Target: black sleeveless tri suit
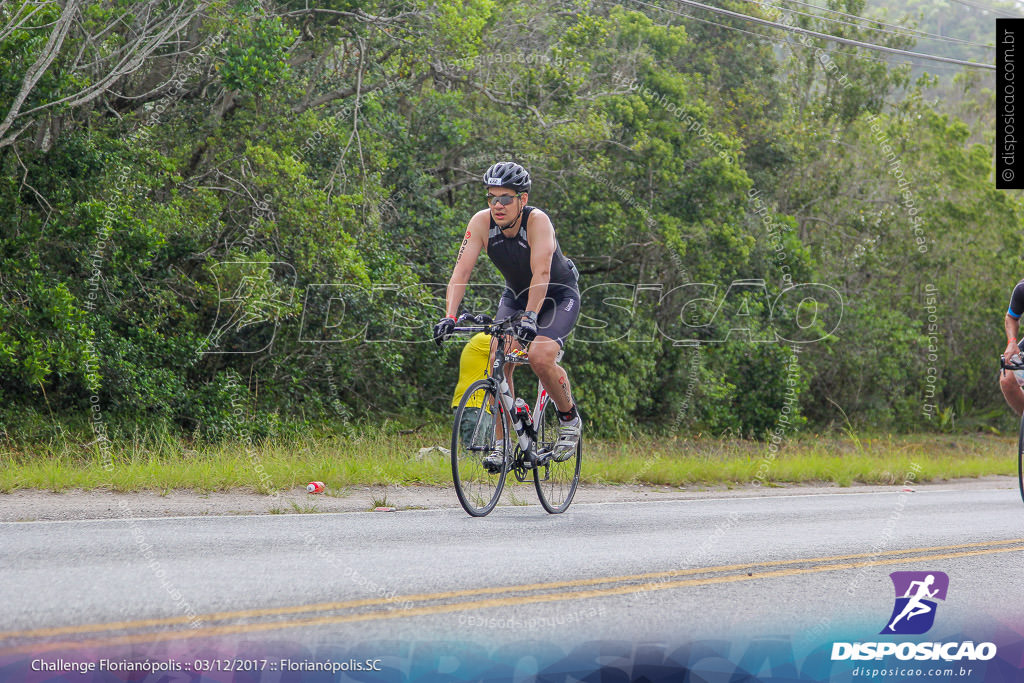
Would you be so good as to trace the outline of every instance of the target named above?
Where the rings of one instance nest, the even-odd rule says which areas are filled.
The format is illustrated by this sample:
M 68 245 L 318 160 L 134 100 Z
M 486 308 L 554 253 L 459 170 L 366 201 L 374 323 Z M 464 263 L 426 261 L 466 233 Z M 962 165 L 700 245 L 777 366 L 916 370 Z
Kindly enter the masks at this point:
M 526 308 L 533 273 L 530 262 L 531 251 L 527 238 L 527 227 L 529 216 L 536 207 L 524 206 L 522 213 L 520 227 L 515 236 L 506 237 L 491 215 L 487 246 L 487 254 L 505 278 L 505 289 L 499 302 L 496 319 L 500 320 Z M 538 335 L 553 338 L 562 346 L 579 317 L 580 307 L 580 293 L 578 287 L 578 272 L 572 261 L 564 256 L 556 239 L 556 244 L 551 263 L 549 282 L 542 307 L 538 316 Z

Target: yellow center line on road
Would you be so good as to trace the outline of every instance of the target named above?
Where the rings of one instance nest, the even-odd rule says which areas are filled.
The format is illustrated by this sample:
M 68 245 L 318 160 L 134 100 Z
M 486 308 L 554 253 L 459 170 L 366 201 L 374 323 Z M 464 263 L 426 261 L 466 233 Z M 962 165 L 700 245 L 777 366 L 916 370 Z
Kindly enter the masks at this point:
M 181 624 L 261 617 L 310 612 L 322 612 L 373 606 L 388 606 L 405 603 L 431 601 L 480 595 L 551 590 L 589 586 L 610 583 L 635 582 L 681 576 L 753 569 L 765 567 L 831 562 L 869 557 L 878 557 L 1016 544 L 1024 544 L 1023 538 L 963 544 L 906 549 L 869 553 L 864 553 L 705 567 L 609 577 L 462 590 L 323 603 L 211 613 L 192 617 L 184 616 L 15 631 L 0 632 L 0 639 L 49 637 L 67 634 L 75 634 L 134 629 Z
M 644 584 L 635 584 L 605 588 L 486 599 L 364 613 L 251 624 L 232 624 L 187 630 L 115 636 L 90 640 L 41 643 L 0 650 L 0 656 L 24 653 L 38 653 L 56 650 L 77 649 L 196 638 L 315 626 L 428 615 L 496 607 L 512 607 L 525 604 L 587 599 L 620 595 L 630 593 L 786 577 L 875 566 L 885 566 L 910 562 L 950 559 L 1011 552 L 1024 552 L 1024 546 L 1012 547 L 998 547 L 930 555 L 917 555 L 859 562 L 842 562 L 809 567 L 799 567 L 759 573 L 744 573 Z M 985 544 L 967 544 L 949 547 L 1004 546 L 1010 543 L 1024 543 L 1024 538 L 1013 541 L 1001 541 Z M 745 569 L 772 564 L 796 564 L 801 561 L 777 561 L 758 565 L 728 565 L 730 569 Z M 653 575 L 645 574 L 626 577 L 633 581 Z M 533 584 L 541 589 L 550 589 L 554 584 Z M 452 593 L 477 594 L 484 589 Z M 823 560 L 847 559 L 852 556 L 837 556 Z M 260 615 L 270 610 L 249 610 Z M 405 596 L 401 601 L 410 602 L 414 596 Z M 715 568 L 696 570 L 706 574 Z M 504 587 L 490 592 L 508 592 Z M 904 550 L 887 553 L 901 552 L 905 555 L 913 551 Z M 435 599 L 441 594 L 429 594 Z M 379 601 L 350 601 L 383 603 Z M 124 622 L 138 625 L 143 622 Z M 388 604 L 400 599 L 389 599 Z M 20 632 L 21 637 L 30 632 Z M 337 605 L 346 603 L 324 603 Z

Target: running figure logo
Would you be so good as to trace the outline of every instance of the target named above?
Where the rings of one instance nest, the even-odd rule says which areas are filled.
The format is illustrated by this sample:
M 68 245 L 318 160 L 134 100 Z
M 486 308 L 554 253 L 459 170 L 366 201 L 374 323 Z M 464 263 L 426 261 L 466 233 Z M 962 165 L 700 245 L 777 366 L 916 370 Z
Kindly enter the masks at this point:
M 896 596 L 894 608 L 887 625 L 880 634 L 902 634 L 906 635 L 923 634 L 933 626 L 937 604 L 934 599 L 945 600 L 949 583 L 948 575 L 942 572 L 934 571 L 926 572 L 903 571 L 890 573 L 890 577 L 893 582 Z

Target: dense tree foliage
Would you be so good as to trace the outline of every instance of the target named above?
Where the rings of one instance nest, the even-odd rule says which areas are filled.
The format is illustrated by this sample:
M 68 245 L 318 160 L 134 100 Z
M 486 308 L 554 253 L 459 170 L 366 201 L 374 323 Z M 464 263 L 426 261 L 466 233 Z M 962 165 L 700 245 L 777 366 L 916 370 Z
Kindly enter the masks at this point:
M 992 420 L 1001 405 L 991 368 L 1002 346 L 1001 319 L 1020 254 L 1022 207 L 1017 195 L 993 190 L 991 151 L 978 144 L 978 116 L 966 123 L 927 96 L 905 67 L 893 67 L 854 47 L 836 51 L 812 39 L 769 41 L 733 30 L 740 22 L 701 23 L 666 8 L 560 2 L 332 0 L 325 3 L 107 0 L 84 5 L 14 0 L 0 9 L 0 420 L 13 438 L 39 415 L 61 424 L 84 418 L 108 428 L 158 423 L 211 438 L 244 430 L 267 435 L 277 424 L 412 415 L 446 408 L 455 376 L 457 345 L 440 351 L 428 340 L 467 220 L 482 207 L 479 176 L 492 161 L 513 157 L 535 176 L 531 202 L 550 214 L 563 250 L 580 264 L 585 309 L 565 360 L 592 427 L 763 435 L 781 425 L 851 423 L 902 428 L 947 426 L 964 415 Z M 482 256 L 466 306 L 494 312 L 500 276 Z M 909 39 L 832 26 L 803 15 L 789 23 L 906 48 Z M 978 79 L 965 78 L 965 101 L 983 101 Z M 860 14 L 864 2 L 848 0 L 842 11 Z

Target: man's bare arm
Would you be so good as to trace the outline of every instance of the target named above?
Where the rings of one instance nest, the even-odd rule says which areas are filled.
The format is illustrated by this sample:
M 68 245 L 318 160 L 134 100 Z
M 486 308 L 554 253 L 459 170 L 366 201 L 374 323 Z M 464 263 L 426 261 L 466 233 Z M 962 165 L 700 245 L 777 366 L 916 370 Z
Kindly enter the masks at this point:
M 548 216 L 537 209 L 531 213 L 527 231 L 528 241 L 531 253 L 531 267 L 532 275 L 526 310 L 539 313 L 544 301 L 550 280 L 551 264 L 555 249 L 555 240 L 554 229 Z
M 452 272 L 446 291 L 446 316 L 455 317 L 459 306 L 465 295 L 466 288 L 469 282 L 471 274 L 480 253 L 483 249 L 488 225 L 487 218 L 488 211 L 484 210 L 473 216 L 469 223 Z

